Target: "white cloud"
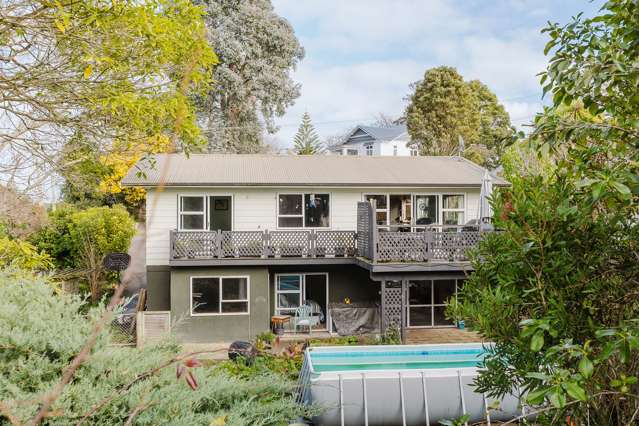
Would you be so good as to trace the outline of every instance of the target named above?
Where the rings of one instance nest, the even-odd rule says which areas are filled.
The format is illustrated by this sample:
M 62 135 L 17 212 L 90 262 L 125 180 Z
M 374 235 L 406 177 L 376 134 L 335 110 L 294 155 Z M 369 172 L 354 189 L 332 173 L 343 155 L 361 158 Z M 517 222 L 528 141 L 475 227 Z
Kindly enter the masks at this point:
M 398 117 L 405 108 L 404 97 L 409 93 L 409 84 L 421 78 L 425 69 L 440 65 L 456 66 L 466 79 L 479 79 L 490 87 L 502 100 L 516 125 L 526 124 L 543 105 L 539 99 L 541 92 L 536 74 L 544 69 L 546 61 L 542 51 L 545 39 L 538 31 L 550 17 L 550 8 L 555 5 L 551 0 L 505 0 L 489 3 L 484 1 L 406 0 L 400 2 L 389 0 L 274 0 L 276 11 L 292 23 L 308 54 L 293 78 L 302 83 L 302 95 L 279 122 L 282 127 L 276 136 L 280 145 L 289 145 L 304 111 L 308 111 L 322 137 L 342 131 L 360 122 L 370 122 L 375 114 L 381 112 Z

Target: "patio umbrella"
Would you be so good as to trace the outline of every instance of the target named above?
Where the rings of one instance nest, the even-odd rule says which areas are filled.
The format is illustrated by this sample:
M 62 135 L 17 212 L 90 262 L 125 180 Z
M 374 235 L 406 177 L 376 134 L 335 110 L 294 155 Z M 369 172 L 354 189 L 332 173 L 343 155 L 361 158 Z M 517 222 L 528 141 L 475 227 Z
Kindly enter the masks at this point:
M 490 175 L 488 171 L 486 170 L 482 178 L 482 182 L 480 194 L 479 215 L 480 223 L 485 223 L 484 219 L 492 219 L 493 213 L 491 205 L 490 207 L 489 199 L 492 195 L 492 180 Z

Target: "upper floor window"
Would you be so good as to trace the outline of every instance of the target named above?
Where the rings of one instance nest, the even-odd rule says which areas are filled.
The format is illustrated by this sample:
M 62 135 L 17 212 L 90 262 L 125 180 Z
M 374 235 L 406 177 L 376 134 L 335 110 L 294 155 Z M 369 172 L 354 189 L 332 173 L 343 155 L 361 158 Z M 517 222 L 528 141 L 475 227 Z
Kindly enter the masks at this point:
M 204 230 L 206 226 L 205 214 L 206 206 L 206 200 L 204 196 L 179 196 L 179 230 Z
M 373 154 L 373 144 L 368 144 L 366 145 L 365 146 L 365 152 L 367 156 L 372 156 Z
M 398 154 L 398 149 L 397 145 L 394 145 L 393 148 L 393 156 L 397 156 Z
M 278 227 L 283 228 L 324 227 L 330 227 L 330 198 L 329 194 L 323 194 L 308 193 L 304 194 L 279 194 L 278 199 Z
M 465 214 L 464 195 L 442 195 L 442 216 L 444 225 L 462 225 L 465 219 L 464 214 Z

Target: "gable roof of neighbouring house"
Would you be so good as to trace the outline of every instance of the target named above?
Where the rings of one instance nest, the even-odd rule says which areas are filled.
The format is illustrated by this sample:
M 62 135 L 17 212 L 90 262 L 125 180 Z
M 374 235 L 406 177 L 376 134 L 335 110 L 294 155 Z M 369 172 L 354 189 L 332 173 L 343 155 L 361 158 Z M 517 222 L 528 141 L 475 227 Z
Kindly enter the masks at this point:
M 299 156 L 295 155 L 223 154 L 191 154 L 188 158 L 182 154 L 159 154 L 154 157 L 154 161 L 143 160 L 128 172 L 122 182 L 124 186 L 143 186 L 147 187 L 166 186 L 331 186 L 354 187 L 472 187 L 481 185 L 485 169 L 463 158 L 442 156 L 403 157 L 397 156 L 372 156 L 368 157 L 319 155 Z M 509 185 L 502 178 L 494 178 L 493 185 Z
M 375 140 L 380 140 L 384 141 L 397 140 L 407 141 L 410 139 L 405 124 L 386 127 L 380 127 L 359 125 L 355 127 L 344 144 L 357 141 L 357 134 L 362 132 Z

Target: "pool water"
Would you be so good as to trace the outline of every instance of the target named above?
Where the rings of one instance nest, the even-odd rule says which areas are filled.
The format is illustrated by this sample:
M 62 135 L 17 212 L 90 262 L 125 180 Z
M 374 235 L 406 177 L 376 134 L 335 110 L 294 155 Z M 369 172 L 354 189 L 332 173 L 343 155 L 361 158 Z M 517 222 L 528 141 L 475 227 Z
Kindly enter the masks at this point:
M 485 355 L 484 349 L 479 347 L 475 348 L 413 350 L 371 351 L 332 352 L 320 351 L 310 353 L 314 372 L 355 371 L 366 370 L 429 369 L 476 367 L 480 365 Z

